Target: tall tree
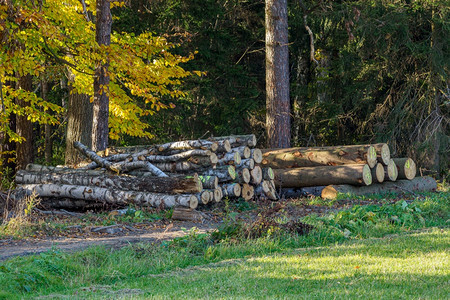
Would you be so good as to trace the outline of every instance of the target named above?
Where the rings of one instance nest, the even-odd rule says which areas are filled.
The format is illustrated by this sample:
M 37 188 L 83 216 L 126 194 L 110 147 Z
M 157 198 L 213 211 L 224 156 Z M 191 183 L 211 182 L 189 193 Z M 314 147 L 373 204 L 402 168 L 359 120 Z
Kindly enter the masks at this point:
M 32 162 L 33 156 L 33 125 L 31 121 L 26 114 L 16 114 L 16 133 L 20 136 L 24 138 L 24 140 L 16 144 L 16 169 L 24 169 L 28 163 Z M 23 90 L 27 92 L 32 92 L 32 76 L 28 74 L 19 77 L 17 84 L 17 90 Z M 27 100 L 21 97 L 16 97 L 16 104 L 21 107 L 25 108 L 29 106 Z
M 108 135 L 109 131 L 108 127 L 109 109 L 109 88 L 110 78 L 108 72 L 109 58 L 105 56 L 98 64 L 95 69 L 94 84 L 93 118 L 92 129 L 92 146 L 93 150 L 98 151 L 106 149 L 108 145 Z M 96 5 L 96 41 L 101 46 L 109 46 L 111 41 L 111 33 L 112 19 L 109 0 L 97 0 Z
M 290 109 L 289 86 L 288 42 L 287 0 L 266 0 L 265 4 L 266 48 L 266 119 L 267 140 L 268 147 L 273 148 L 285 148 L 290 147 L 290 140 L 291 136 L 290 125 Z

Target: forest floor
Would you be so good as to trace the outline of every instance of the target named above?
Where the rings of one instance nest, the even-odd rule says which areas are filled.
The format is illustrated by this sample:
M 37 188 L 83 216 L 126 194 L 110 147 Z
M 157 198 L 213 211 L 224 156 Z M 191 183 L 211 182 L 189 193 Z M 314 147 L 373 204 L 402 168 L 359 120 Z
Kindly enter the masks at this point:
M 119 215 L 117 210 L 98 212 L 73 213 L 62 210 L 44 211 L 36 209 L 20 227 L 13 232 L 4 225 L 0 230 L 0 261 L 16 256 L 21 256 L 42 253 L 55 248 L 67 251 L 78 251 L 93 246 L 104 246 L 116 249 L 138 242 L 157 243 L 189 235 L 194 231 L 198 234 L 211 232 L 217 229 L 229 217 L 249 223 L 255 220 L 258 216 L 270 214 L 270 218 L 280 220 L 286 219 L 295 220 L 311 214 L 322 215 L 350 208 L 356 205 L 380 205 L 386 202 L 383 198 L 357 199 L 345 199 L 329 201 L 314 197 L 309 198 L 283 199 L 277 202 L 263 201 L 246 202 L 242 201 L 228 201 L 198 208 L 204 217 L 202 222 L 175 221 L 170 218 L 171 212 L 152 209 L 143 211 L 130 208 L 125 214 Z M 392 204 L 403 198 L 393 198 L 389 200 Z

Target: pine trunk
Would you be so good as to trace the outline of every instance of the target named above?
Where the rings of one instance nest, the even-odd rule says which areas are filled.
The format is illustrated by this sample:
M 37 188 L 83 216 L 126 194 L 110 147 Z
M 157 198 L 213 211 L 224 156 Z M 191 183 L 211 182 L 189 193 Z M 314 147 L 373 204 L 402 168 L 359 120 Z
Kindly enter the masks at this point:
M 264 149 L 263 152 L 262 166 L 276 168 L 278 169 L 289 168 L 324 166 L 328 165 L 333 166 L 351 164 L 367 164 L 371 167 L 374 167 L 377 161 L 376 151 L 375 148 L 368 145 L 354 145 L 350 146 L 321 147 L 313 148 L 299 148 L 277 149 Z
M 374 184 L 370 186 L 361 187 L 357 187 L 349 185 L 332 185 L 328 186 L 322 190 L 321 194 L 322 198 L 327 199 L 334 199 L 340 194 L 367 195 L 372 194 L 393 193 L 391 192 L 400 193 L 408 193 L 420 191 L 432 191 L 436 190 L 437 186 L 436 182 L 433 178 L 429 177 L 416 177 L 411 180 L 399 180 L 395 182 L 386 182 L 382 184 Z
M 274 169 L 275 179 L 275 185 L 278 187 L 288 188 L 315 186 L 320 186 L 334 184 L 370 185 L 372 181 L 371 171 L 368 165 L 360 164 L 353 164 L 355 165 L 332 166 L 311 167 L 305 168 L 281 169 Z

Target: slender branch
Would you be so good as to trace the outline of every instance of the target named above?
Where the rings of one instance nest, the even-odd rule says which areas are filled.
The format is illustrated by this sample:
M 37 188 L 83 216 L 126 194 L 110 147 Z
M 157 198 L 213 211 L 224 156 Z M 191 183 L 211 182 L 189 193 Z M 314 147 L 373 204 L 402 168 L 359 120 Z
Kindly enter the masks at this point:
M 83 8 L 83 12 L 85 16 L 86 21 L 89 22 L 91 21 L 87 11 L 87 7 L 85 1 L 86 0 L 80 0 L 81 3 Z
M 304 14 L 303 17 L 304 26 L 308 33 L 310 38 L 310 60 L 316 64 L 317 65 L 319 64 L 317 60 L 315 58 L 315 52 L 314 39 L 314 35 L 312 31 L 308 25 L 307 21 L 308 11 L 304 5 L 302 0 L 298 0 L 298 2 Z
M 3 83 L 1 79 L 0 81 L 0 92 L 1 104 L 0 111 L 3 112 L 4 110 L 4 105 L 3 90 Z

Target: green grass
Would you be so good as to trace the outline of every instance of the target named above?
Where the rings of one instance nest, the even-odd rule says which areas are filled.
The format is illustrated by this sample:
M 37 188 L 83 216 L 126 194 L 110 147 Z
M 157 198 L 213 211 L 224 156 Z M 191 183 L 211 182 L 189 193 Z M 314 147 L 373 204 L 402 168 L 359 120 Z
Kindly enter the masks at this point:
M 187 298 L 310 298 L 314 299 L 347 298 L 391 299 L 406 298 L 445 299 L 450 295 L 448 285 L 450 271 L 448 250 L 450 245 L 449 214 L 449 193 L 422 194 L 419 199 L 411 202 L 401 201 L 393 204 L 358 206 L 325 216 L 311 216 L 302 220 L 315 226 L 314 230 L 305 236 L 276 234 L 272 229 L 259 239 L 247 239 L 236 231 L 227 229 L 241 226 L 231 221 L 219 233 L 212 236 L 191 231 L 188 236 L 159 244 L 136 244 L 117 250 L 97 247 L 74 253 L 65 253 L 56 249 L 36 256 L 14 258 L 0 264 L 0 299 L 35 298 L 39 295 L 68 296 L 72 298 L 131 298 Z

